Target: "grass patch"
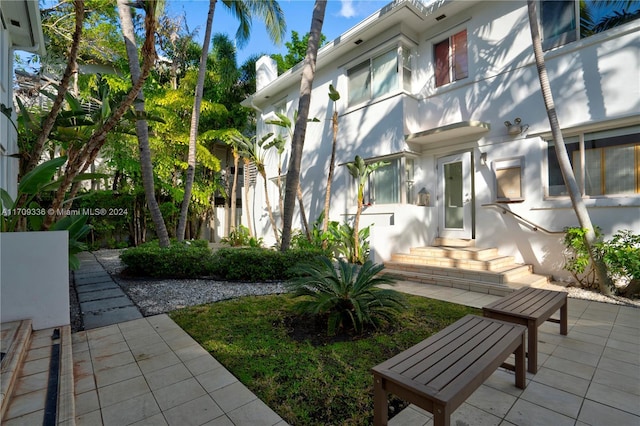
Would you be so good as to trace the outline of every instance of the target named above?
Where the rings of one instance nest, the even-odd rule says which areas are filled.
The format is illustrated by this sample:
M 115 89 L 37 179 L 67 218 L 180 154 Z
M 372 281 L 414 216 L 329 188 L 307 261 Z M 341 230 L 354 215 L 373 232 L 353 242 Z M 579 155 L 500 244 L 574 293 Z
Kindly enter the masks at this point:
M 339 338 L 329 341 L 295 338 L 296 321 L 302 321 L 292 313 L 293 300 L 287 295 L 247 297 L 174 311 L 170 317 L 192 336 L 233 374 L 288 423 L 298 425 L 371 425 L 373 418 L 373 385 L 370 371 L 372 367 L 415 344 L 469 313 L 480 314 L 478 309 L 415 296 L 407 296 L 409 309 L 399 315 L 397 323 L 383 330 L 374 330 L 346 341 Z

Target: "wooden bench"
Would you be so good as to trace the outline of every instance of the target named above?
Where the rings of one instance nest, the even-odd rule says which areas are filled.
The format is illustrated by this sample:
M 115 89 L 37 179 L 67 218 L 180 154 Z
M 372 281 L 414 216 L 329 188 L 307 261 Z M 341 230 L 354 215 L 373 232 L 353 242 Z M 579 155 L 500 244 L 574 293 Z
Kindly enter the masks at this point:
M 527 326 L 528 332 L 528 344 L 527 348 L 528 366 L 528 371 L 534 375 L 537 371 L 537 361 L 538 345 L 537 328 L 546 321 L 560 323 L 560 331 L 562 335 L 567 335 L 567 293 L 533 288 L 523 288 L 482 308 L 485 317 L 511 322 Z M 550 317 L 559 309 L 560 311 L 560 320 Z
M 517 387 L 525 389 L 525 327 L 513 324 L 473 315 L 468 315 L 453 324 L 401 353 L 376 366 L 372 370 L 374 378 L 374 426 L 387 425 L 388 417 L 388 394 L 391 393 L 434 414 L 434 426 L 450 426 L 450 415 L 458 407 L 513 353 L 515 353 L 516 374 L 515 383 Z

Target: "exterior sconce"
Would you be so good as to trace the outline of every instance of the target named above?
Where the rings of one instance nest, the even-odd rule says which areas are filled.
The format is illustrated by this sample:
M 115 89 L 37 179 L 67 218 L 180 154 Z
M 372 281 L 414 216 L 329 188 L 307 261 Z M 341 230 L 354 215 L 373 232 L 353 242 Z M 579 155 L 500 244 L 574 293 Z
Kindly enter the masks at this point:
M 419 206 L 430 206 L 430 195 L 429 190 L 428 192 L 424 186 L 418 193 L 417 200 L 416 204 Z
M 509 121 L 508 120 L 504 122 L 504 124 L 507 129 L 510 136 L 516 136 L 523 133 L 523 132 L 527 130 L 529 126 L 525 124 L 522 124 L 522 119 L 518 117 L 514 119 L 514 123 L 513 124 Z
M 487 164 L 487 153 L 485 152 L 481 152 L 480 155 L 480 163 L 482 166 L 486 166 Z

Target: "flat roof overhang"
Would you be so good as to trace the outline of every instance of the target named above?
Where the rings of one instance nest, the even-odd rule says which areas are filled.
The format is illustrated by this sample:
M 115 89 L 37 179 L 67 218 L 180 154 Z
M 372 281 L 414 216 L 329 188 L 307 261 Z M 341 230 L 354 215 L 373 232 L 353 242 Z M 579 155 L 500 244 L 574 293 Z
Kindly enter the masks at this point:
M 479 138 L 490 130 L 490 124 L 482 121 L 463 121 L 406 135 L 404 139 L 408 142 L 420 144 L 430 144 L 450 140 L 470 140 Z

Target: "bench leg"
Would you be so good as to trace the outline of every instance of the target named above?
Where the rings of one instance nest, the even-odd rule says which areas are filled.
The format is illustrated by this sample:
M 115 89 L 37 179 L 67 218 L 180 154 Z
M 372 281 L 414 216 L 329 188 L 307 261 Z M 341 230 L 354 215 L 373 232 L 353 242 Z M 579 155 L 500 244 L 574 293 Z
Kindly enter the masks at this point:
M 563 336 L 568 334 L 568 312 L 567 301 L 565 298 L 565 303 L 561 306 L 560 313 L 560 332 Z
M 451 415 L 445 406 L 441 405 L 433 404 L 433 410 L 434 426 L 450 426 L 450 415 Z
M 537 355 L 538 351 L 537 346 L 538 346 L 537 335 L 537 329 L 535 321 L 529 321 L 527 330 L 528 338 L 527 352 L 528 362 L 528 367 L 527 371 L 533 374 L 537 373 Z
M 386 426 L 388 422 L 388 407 L 387 392 L 385 391 L 382 383 L 383 379 L 379 377 L 374 377 L 374 426 Z
M 515 375 L 516 387 L 523 389 L 526 387 L 526 376 L 525 365 L 526 361 L 525 338 L 523 332 L 521 339 L 521 344 L 514 353 L 515 357 Z

